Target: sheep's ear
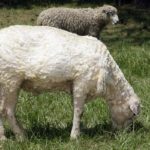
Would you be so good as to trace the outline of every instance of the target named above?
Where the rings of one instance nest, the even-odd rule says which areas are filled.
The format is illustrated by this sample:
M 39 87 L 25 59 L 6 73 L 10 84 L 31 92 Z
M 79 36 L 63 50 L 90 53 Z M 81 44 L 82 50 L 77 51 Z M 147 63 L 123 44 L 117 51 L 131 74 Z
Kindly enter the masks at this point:
M 140 105 L 137 103 L 132 103 L 131 105 L 130 103 L 130 108 L 132 112 L 136 115 L 138 115 L 140 112 Z
M 111 12 L 109 10 L 105 9 L 103 9 L 103 13 L 107 14 L 107 15 Z
M 104 9 L 101 11 L 104 13 L 106 13 L 106 10 Z

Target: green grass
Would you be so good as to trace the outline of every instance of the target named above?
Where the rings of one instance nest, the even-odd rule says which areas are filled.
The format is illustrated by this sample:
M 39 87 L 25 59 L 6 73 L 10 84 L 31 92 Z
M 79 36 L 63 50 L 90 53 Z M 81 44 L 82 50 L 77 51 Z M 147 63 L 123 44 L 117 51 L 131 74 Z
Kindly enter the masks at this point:
M 27 133 L 27 139 L 22 142 L 17 142 L 7 124 L 5 124 L 8 141 L 0 143 L 0 149 L 9 150 L 88 150 L 130 150 L 148 150 L 150 146 L 150 73 L 150 35 L 148 23 L 150 22 L 149 13 L 148 11 L 140 10 L 129 7 L 120 8 L 119 14 L 122 24 L 119 24 L 113 27 L 109 26 L 102 32 L 102 39 L 108 47 L 112 55 L 131 84 L 141 99 L 143 106 L 141 113 L 134 125 L 134 127 L 130 132 L 126 131 L 113 132 L 107 106 L 104 101 L 98 99 L 86 105 L 84 114 L 82 120 L 81 127 L 82 131 L 81 136 L 77 141 L 70 141 L 69 137 L 72 123 L 72 107 L 70 95 L 68 95 L 62 92 L 58 93 L 44 93 L 37 96 L 21 91 L 16 113 L 18 119 L 23 125 Z M 23 24 L 36 25 L 36 18 L 39 13 L 47 7 L 42 6 L 34 6 L 28 9 L 24 8 L 0 8 L 0 28 L 15 24 Z M 65 5 L 70 7 L 70 5 Z

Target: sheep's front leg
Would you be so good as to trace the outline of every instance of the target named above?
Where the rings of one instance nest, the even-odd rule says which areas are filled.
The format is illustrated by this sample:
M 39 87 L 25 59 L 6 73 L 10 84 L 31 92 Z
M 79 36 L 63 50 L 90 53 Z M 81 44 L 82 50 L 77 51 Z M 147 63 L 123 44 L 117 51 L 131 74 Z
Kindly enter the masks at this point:
M 82 115 L 85 102 L 86 95 L 85 97 L 82 92 L 83 91 L 77 91 L 79 90 L 75 91 L 74 90 L 73 97 L 74 112 L 73 117 L 73 124 L 70 137 L 72 138 L 70 139 L 76 139 L 80 134 L 80 119 Z
M 95 38 L 99 39 L 99 28 L 93 28 L 93 25 L 89 30 L 89 31 L 88 35 L 90 36 L 97 37 Z
M 74 109 L 73 120 L 73 124 L 71 132 L 71 139 L 76 139 L 80 134 L 80 119 L 83 112 L 84 103 L 84 99 L 80 98 L 74 98 Z

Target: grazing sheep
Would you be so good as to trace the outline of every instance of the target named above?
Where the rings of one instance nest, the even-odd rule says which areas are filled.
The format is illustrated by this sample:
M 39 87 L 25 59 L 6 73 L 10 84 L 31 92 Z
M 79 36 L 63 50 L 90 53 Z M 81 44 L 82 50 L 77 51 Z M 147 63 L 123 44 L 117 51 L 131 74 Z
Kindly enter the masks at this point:
M 63 29 L 71 32 L 76 33 L 80 35 L 88 35 L 93 36 L 99 38 L 99 35 L 103 28 L 110 22 L 113 24 L 117 23 L 119 21 L 117 13 L 117 9 L 114 7 L 109 5 L 105 5 L 94 9 L 90 8 L 75 9 L 69 8 L 52 8 L 45 10 L 41 12 L 37 19 L 37 25 L 50 26 Z
M 73 126 L 71 132 L 71 138 L 77 138 L 80 132 L 80 118 L 83 111 L 84 104 L 92 98 L 101 96 L 105 98 L 109 106 L 112 119 L 114 126 L 119 128 L 126 127 L 139 112 L 139 100 L 134 91 L 126 79 L 104 44 L 95 38 L 91 37 L 90 38 L 77 35 L 57 28 L 40 26 L 12 26 L 0 30 L 0 104 L 0 120 L 4 117 L 7 119 L 14 133 L 18 137 L 23 137 L 23 131 L 15 117 L 15 107 L 17 102 L 18 94 L 21 89 L 34 92 L 39 92 L 45 90 L 61 90 L 66 91 L 72 94 L 74 106 Z M 0 122 L 0 139 L 5 139 L 2 122 Z

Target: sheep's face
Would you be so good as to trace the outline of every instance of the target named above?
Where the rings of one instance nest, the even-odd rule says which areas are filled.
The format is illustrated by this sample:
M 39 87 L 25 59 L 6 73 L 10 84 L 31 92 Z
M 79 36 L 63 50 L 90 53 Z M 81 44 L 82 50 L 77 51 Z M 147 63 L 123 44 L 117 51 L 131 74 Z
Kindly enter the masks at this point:
M 110 104 L 110 110 L 112 119 L 113 127 L 119 129 L 128 127 L 133 121 L 134 117 L 135 119 L 136 117 L 139 113 L 140 109 L 140 105 L 139 101 L 137 97 L 131 97 L 129 101 L 124 103 L 118 102 L 117 104 L 113 103 Z
M 115 7 L 107 5 L 102 6 L 104 7 L 103 12 L 107 15 L 108 19 L 112 24 L 116 24 L 119 20 L 119 18 L 117 14 L 117 9 Z

